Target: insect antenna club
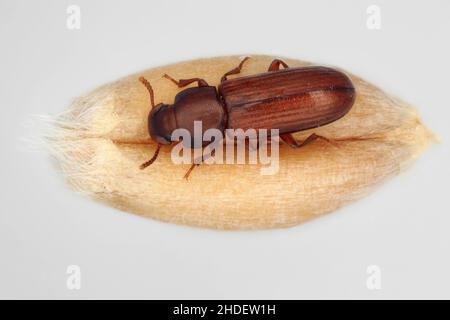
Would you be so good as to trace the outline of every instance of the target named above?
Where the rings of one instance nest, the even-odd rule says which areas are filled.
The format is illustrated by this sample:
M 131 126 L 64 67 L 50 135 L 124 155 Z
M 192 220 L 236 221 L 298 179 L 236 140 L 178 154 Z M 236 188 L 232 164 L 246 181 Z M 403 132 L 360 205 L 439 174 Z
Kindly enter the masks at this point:
M 155 105 L 153 88 L 143 76 L 138 79 L 146 86 L 150 96 L 151 110 L 148 117 L 148 129 L 150 136 L 158 145 L 153 157 L 139 167 L 143 169 L 152 164 L 158 156 L 161 146 L 172 144 L 172 133 L 177 129 L 185 129 L 192 136 L 191 145 L 195 148 L 205 147 L 212 142 L 206 141 L 199 143 L 193 140 L 196 121 L 202 122 L 202 132 L 212 129 L 220 130 L 223 138 L 227 129 L 246 130 L 255 128 L 268 130 L 277 129 L 281 140 L 293 148 L 298 148 L 306 145 L 317 139 L 329 140 L 325 137 L 313 133 L 300 143 L 293 137 L 292 133 L 318 127 L 335 121 L 342 117 L 351 109 L 356 97 L 355 89 L 349 77 L 340 71 L 328 67 L 318 66 L 291 68 L 283 61 L 278 59 L 273 60 L 265 73 L 228 79 L 230 75 L 239 74 L 249 57 L 246 57 L 234 68 L 224 74 L 218 87 L 211 86 L 203 79 L 199 77 L 177 80 L 166 74 L 163 76 L 181 88 L 196 82 L 198 86 L 186 88 L 176 95 L 173 104 L 160 103 Z M 187 178 L 195 166 L 200 164 L 201 160 L 193 163 L 184 178 Z

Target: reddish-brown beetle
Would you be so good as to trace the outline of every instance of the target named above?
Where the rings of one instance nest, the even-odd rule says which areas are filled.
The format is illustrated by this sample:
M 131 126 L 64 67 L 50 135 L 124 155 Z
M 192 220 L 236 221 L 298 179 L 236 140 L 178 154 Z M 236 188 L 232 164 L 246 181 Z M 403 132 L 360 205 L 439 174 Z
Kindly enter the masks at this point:
M 194 121 L 202 121 L 204 131 L 213 128 L 223 131 L 227 129 L 279 129 L 280 138 L 291 147 L 298 148 L 319 138 L 327 139 L 314 133 L 299 144 L 290 133 L 313 128 L 333 122 L 345 115 L 351 108 L 355 99 L 355 89 L 350 79 L 343 73 L 327 67 L 318 66 L 298 68 L 289 68 L 285 61 L 274 59 L 265 73 L 228 80 L 227 76 L 240 73 L 242 67 L 248 56 L 236 67 L 223 75 L 219 87 L 209 86 L 205 80 L 198 78 L 176 80 L 166 74 L 164 76 L 181 88 L 197 81 L 198 86 L 185 89 L 177 94 L 173 105 L 161 104 L 155 106 L 153 89 L 148 81 L 142 77 L 138 79 L 148 88 L 152 108 L 148 117 L 148 128 L 151 138 L 158 143 L 154 157 L 141 165 L 141 170 L 152 164 L 157 158 L 161 145 L 172 143 L 171 135 L 174 130 L 180 128 L 187 129 L 193 135 Z M 196 164 L 193 164 L 185 175 L 186 179 Z M 280 70 L 280 64 L 285 68 Z

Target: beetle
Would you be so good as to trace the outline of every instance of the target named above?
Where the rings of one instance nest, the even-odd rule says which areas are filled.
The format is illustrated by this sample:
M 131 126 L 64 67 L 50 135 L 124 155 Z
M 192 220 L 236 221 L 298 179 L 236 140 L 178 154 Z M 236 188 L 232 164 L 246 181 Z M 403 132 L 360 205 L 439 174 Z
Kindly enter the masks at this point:
M 318 66 L 291 68 L 282 60 L 274 59 L 265 73 L 229 79 L 228 76 L 240 73 L 243 65 L 250 57 L 245 57 L 238 66 L 222 75 L 218 88 L 211 86 L 202 78 L 193 78 L 176 80 L 167 74 L 163 76 L 181 88 L 196 82 L 198 86 L 185 89 L 175 95 L 174 104 L 154 103 L 154 92 L 149 82 L 143 77 L 138 78 L 146 87 L 150 96 L 151 110 L 148 116 L 148 130 L 151 138 L 159 144 L 152 158 L 140 166 L 141 170 L 152 164 L 158 156 L 161 146 L 171 144 L 171 134 L 175 129 L 184 128 L 194 136 L 194 121 L 202 121 L 203 132 L 211 128 L 219 129 L 222 133 L 227 129 L 278 129 L 281 140 L 294 148 L 301 147 L 317 139 L 329 140 L 325 137 L 313 133 L 302 142 L 297 142 L 292 133 L 318 127 L 335 121 L 342 117 L 351 109 L 356 97 L 355 89 L 349 77 L 340 71 L 328 67 Z M 185 175 L 186 179 L 197 164 L 193 163 Z

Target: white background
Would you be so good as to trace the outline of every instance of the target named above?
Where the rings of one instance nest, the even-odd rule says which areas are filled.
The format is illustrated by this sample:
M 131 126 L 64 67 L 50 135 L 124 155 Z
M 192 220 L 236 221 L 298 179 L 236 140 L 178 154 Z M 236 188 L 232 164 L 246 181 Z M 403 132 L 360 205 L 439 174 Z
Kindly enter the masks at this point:
M 0 297 L 7 298 L 450 298 L 450 264 L 449 147 L 449 61 L 450 1 L 445 1 L 205 1 L 10 1 L 0 0 L 0 76 L 1 132 Z M 252 53 L 285 56 L 338 66 L 358 75 L 417 106 L 426 124 L 441 137 L 442 143 L 431 148 L 405 173 L 390 181 L 370 196 L 333 214 L 291 229 L 255 232 L 220 232 L 167 224 L 131 215 L 94 202 L 70 191 L 48 157 L 41 153 L 30 153 L 20 139 L 26 134 L 23 124 L 31 114 L 56 114 L 66 109 L 70 99 L 102 84 L 145 68 L 195 58 L 219 55 Z M 66 288 L 66 267 L 73 264 L 81 266 L 81 289 L 71 291 Z M 71 3 L 81 7 L 81 30 L 71 30 L 66 27 L 66 9 Z M 381 30 L 368 30 L 366 8 L 373 3 L 381 8 Z M 366 268 L 373 263 L 381 268 L 381 290 L 368 290 Z

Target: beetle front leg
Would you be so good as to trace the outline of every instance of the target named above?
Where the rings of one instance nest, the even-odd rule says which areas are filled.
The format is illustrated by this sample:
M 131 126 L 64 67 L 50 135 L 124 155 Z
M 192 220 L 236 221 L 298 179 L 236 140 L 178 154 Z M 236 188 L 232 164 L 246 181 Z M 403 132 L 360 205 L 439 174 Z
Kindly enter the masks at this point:
M 250 57 L 247 56 L 242 60 L 238 66 L 227 72 L 223 75 L 220 82 L 223 82 L 227 80 L 227 76 L 231 75 L 238 74 L 240 73 L 243 65 Z
M 334 145 L 328 138 L 312 133 L 312 134 L 308 136 L 305 140 L 299 143 L 292 135 L 293 134 L 281 134 L 280 137 L 283 141 L 291 147 L 294 148 L 299 148 L 311 143 L 316 140 L 319 139 L 323 140 L 333 145 Z
M 268 72 L 277 71 L 280 69 L 280 64 L 285 68 L 289 68 L 289 66 L 283 61 L 279 59 L 274 59 L 271 63 L 268 69 Z
M 162 146 L 159 142 L 158 144 L 154 154 L 151 159 L 145 162 L 140 165 L 140 169 L 142 170 L 151 165 L 157 158 L 159 154 L 161 146 Z
M 197 82 L 199 88 L 200 87 L 209 86 L 207 82 L 204 79 L 198 78 L 182 79 L 176 80 L 170 76 L 166 74 L 165 73 L 163 77 L 173 82 L 175 84 L 180 88 L 182 88 L 194 82 Z

